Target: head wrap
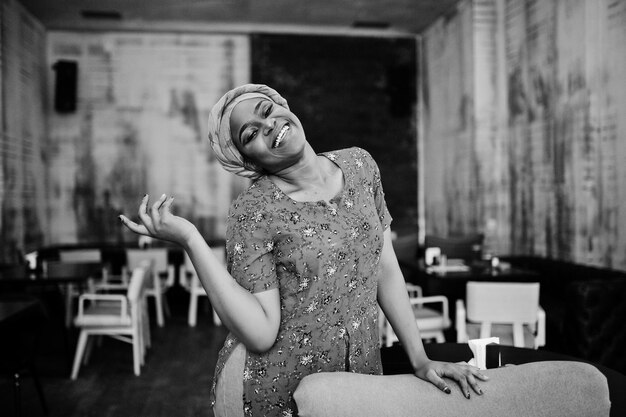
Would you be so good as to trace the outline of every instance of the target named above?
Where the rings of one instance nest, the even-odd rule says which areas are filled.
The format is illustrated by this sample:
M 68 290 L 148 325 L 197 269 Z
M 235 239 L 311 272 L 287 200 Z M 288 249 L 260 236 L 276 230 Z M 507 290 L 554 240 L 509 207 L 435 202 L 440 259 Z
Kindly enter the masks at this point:
M 286 100 L 282 97 L 273 89 L 265 85 L 257 84 L 246 84 L 228 91 L 213 107 L 209 115 L 208 122 L 208 136 L 210 144 L 217 158 L 225 169 L 228 171 L 247 178 L 256 179 L 262 175 L 259 168 L 255 166 L 252 162 L 246 160 L 237 148 L 231 135 L 230 126 L 230 118 L 232 111 L 237 104 L 245 100 L 258 97 L 263 98 L 267 98 L 288 110 L 289 108 Z

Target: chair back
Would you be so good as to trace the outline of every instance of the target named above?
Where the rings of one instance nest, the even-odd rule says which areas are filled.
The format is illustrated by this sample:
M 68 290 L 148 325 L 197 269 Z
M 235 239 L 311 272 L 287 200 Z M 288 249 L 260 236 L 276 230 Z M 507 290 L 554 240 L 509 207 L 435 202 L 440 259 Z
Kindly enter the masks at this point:
M 144 262 L 142 265 L 133 269 L 128 288 L 127 292 L 127 296 L 132 308 L 132 306 L 137 304 L 142 297 L 146 287 L 145 282 L 145 277 L 149 274 L 149 270 L 150 266 L 148 262 Z
M 143 261 L 147 260 L 152 262 L 152 267 L 156 273 L 167 272 L 168 266 L 168 252 L 166 248 L 149 248 L 145 249 L 126 249 L 127 266 L 130 271 L 132 271 L 136 268 L 141 266 Z
M 467 319 L 474 322 L 509 323 L 532 323 L 536 321 L 539 304 L 540 283 L 492 282 L 475 282 L 469 281 L 467 285 Z
M 61 250 L 59 253 L 59 257 L 61 262 L 67 262 L 78 263 L 82 262 L 93 263 L 98 263 L 102 262 L 102 257 L 100 249 L 73 249 L 71 250 Z
M 410 299 L 420 298 L 423 294 L 422 289 L 419 285 L 417 285 L 410 283 L 406 283 L 407 292 Z

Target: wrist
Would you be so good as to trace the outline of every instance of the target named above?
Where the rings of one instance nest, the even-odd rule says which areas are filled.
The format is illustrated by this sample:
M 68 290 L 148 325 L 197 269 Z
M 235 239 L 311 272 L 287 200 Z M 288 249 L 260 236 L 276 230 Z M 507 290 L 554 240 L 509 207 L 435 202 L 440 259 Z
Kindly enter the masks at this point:
M 181 242 L 181 244 L 185 250 L 188 250 L 198 243 L 206 243 L 203 237 L 198 230 L 194 227 L 193 227 L 191 231 L 187 234 L 186 238 Z
M 417 348 L 415 349 L 411 349 L 407 351 L 407 355 L 412 368 L 416 371 L 421 368 L 430 361 L 423 348 L 423 346 L 421 349 Z

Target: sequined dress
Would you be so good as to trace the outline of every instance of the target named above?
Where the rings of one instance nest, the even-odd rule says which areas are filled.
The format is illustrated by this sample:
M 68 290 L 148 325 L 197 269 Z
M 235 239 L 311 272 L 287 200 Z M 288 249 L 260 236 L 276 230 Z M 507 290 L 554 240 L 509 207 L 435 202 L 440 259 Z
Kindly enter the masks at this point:
M 280 293 L 281 321 L 276 342 L 269 351 L 259 354 L 248 352 L 242 377 L 244 416 L 296 416 L 296 410 L 292 395 L 303 376 L 321 371 L 346 371 L 370 374 L 382 374 L 378 342 L 377 303 L 376 298 L 380 256 L 383 244 L 383 231 L 390 226 L 391 219 L 385 203 L 378 167 L 369 154 L 358 147 L 321 154 L 340 166 L 344 176 L 344 186 L 341 192 L 328 202 L 298 202 L 287 196 L 268 177 L 262 177 L 234 201 L 229 212 L 227 239 L 228 269 L 239 284 L 253 293 L 278 288 Z M 229 355 L 239 342 L 231 333 L 227 338 L 219 356 L 215 374 L 217 378 Z

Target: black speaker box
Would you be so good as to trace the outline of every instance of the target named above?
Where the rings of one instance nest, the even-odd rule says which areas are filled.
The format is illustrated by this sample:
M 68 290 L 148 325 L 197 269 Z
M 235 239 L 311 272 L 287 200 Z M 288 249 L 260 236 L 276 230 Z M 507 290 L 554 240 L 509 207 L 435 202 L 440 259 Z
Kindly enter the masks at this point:
M 57 112 L 62 113 L 70 113 L 76 111 L 77 93 L 78 65 L 77 61 L 59 60 L 52 66 L 56 73 L 54 103 L 54 107 Z

